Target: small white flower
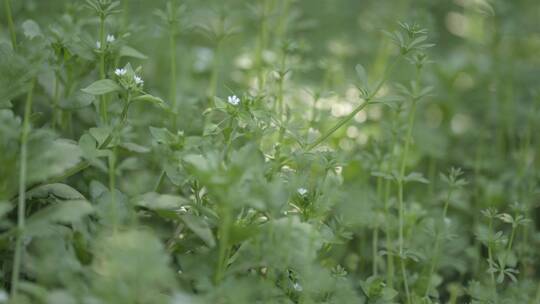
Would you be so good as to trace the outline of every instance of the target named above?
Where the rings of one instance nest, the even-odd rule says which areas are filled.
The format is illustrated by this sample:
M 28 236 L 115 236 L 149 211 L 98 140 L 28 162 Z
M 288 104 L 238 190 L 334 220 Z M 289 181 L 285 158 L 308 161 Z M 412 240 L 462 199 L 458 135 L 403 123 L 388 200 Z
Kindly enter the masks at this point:
M 138 85 L 142 85 L 144 82 L 141 77 L 140 77 L 136 75 L 135 74 L 134 79 L 135 83 Z
M 123 68 L 119 68 L 115 69 L 114 73 L 118 76 L 122 76 L 126 74 L 128 72 Z
M 96 47 L 97 49 L 101 49 L 101 45 L 100 41 L 96 41 Z
M 304 188 L 298 188 L 297 190 L 298 194 L 302 195 L 300 196 L 305 196 L 308 192 L 308 190 Z
M 301 285 L 297 282 L 296 281 L 293 285 L 293 287 L 296 291 L 300 292 L 304 290 L 303 289 Z
M 231 95 L 233 96 L 228 96 L 228 100 L 227 98 L 228 103 L 235 106 L 239 104 L 240 103 L 240 99 L 235 95 Z
M 115 39 L 114 35 L 109 35 L 111 34 L 107 35 L 106 40 L 108 43 L 111 43 L 115 41 Z

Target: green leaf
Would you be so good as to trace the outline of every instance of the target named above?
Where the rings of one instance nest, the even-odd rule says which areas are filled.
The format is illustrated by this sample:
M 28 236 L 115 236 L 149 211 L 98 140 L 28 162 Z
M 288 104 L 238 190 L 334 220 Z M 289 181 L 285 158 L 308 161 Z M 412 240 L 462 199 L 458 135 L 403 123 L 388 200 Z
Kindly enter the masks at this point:
M 127 46 L 123 46 L 120 48 L 119 55 L 121 57 L 130 57 L 140 59 L 147 59 L 148 57 L 137 50 L 131 47 Z
M 166 105 L 164 101 L 160 98 L 149 94 L 146 94 L 133 98 L 132 101 L 137 102 L 135 101 L 140 101 L 153 103 L 162 107 L 163 107 Z
M 49 233 L 55 224 L 66 224 L 78 222 L 84 217 L 90 214 L 94 211 L 93 207 L 86 200 L 68 200 L 52 204 L 38 211 L 29 217 L 27 221 L 27 225 L 25 229 L 25 235 L 30 236 L 36 236 L 45 235 Z
M 210 247 L 215 247 L 215 240 L 212 231 L 207 223 L 200 217 L 195 216 L 186 214 L 181 216 L 181 218 L 189 229 L 191 230 L 198 236 Z
M 150 126 L 149 129 L 151 134 L 153 138 L 157 143 L 162 144 L 170 144 L 176 141 L 176 138 L 173 133 L 172 133 L 168 130 L 165 128 L 158 128 Z
M 138 206 L 147 208 L 151 210 L 176 210 L 185 205 L 187 205 L 187 200 L 182 197 L 174 195 L 162 194 L 151 192 L 140 196 L 135 199 L 136 205 Z
M 47 184 L 36 187 L 27 192 L 27 199 L 43 199 L 53 197 L 63 200 L 84 200 L 85 198 L 80 192 L 68 185 L 60 183 L 55 183 L 53 184 Z
M 360 83 L 364 89 L 367 89 L 368 87 L 368 78 L 367 73 L 365 69 L 361 64 L 357 64 L 355 67 L 355 70 L 360 81 Z
M 424 178 L 422 174 L 418 172 L 413 172 L 404 177 L 404 182 L 417 182 L 427 184 L 430 182 L 425 178 Z
M 88 94 L 95 95 L 101 95 L 121 90 L 121 88 L 115 81 L 108 79 L 104 79 L 102 80 L 98 80 L 82 90 L 84 92 Z
M 54 139 L 52 133 L 42 130 L 36 130 L 31 134 L 28 146 L 28 171 L 27 182 L 30 184 L 42 181 L 54 176 L 58 176 L 78 164 L 82 156 L 82 151 L 76 143 L 70 140 L 62 139 Z
M 71 110 L 83 108 L 88 106 L 91 105 L 94 100 L 94 96 L 80 91 L 78 91 L 66 98 L 61 100 L 58 105 L 63 109 Z

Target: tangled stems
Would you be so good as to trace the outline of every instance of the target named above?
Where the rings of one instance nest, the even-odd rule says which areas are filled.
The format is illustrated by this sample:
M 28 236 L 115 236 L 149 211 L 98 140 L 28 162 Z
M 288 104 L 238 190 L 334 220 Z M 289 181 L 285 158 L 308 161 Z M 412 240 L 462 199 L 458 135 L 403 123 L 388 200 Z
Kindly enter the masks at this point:
M 14 297 L 17 294 L 22 256 L 23 250 L 22 237 L 25 227 L 25 214 L 26 192 L 27 157 L 27 144 L 30 131 L 30 119 L 32 107 L 33 93 L 36 79 L 32 78 L 30 87 L 25 104 L 23 127 L 21 137 L 21 145 L 19 181 L 17 224 L 18 231 L 17 236 L 14 256 L 13 269 L 11 281 L 11 292 Z

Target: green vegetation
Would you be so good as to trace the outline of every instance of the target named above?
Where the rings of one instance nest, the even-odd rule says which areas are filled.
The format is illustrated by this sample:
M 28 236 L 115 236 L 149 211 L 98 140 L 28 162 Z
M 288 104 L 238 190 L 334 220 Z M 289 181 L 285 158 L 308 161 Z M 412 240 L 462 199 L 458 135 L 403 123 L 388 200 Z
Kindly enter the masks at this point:
M 0 41 L 0 303 L 86 304 L 115 303 L 233 303 L 361 303 L 372 304 L 409 303 L 540 303 L 540 90 L 540 55 L 539 6 L 535 1 L 473 0 L 436 1 L 276 0 L 134 0 L 22 1 L 2 0 Z

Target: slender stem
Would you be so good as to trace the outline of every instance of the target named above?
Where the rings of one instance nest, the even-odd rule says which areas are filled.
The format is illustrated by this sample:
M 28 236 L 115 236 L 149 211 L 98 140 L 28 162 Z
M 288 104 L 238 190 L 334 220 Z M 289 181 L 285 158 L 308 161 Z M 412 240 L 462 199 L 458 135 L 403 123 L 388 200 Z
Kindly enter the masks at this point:
M 365 99 L 363 103 L 356 107 L 350 114 L 343 118 L 335 125 L 329 130 L 323 134 L 312 143 L 305 148 L 305 151 L 310 151 L 324 141 L 329 137 L 336 131 L 351 120 L 354 116 L 368 105 L 376 95 L 386 81 L 388 76 L 395 66 L 398 61 L 400 57 L 396 57 L 394 61 L 390 64 L 383 78 L 369 96 Z
M 215 284 L 218 284 L 222 281 L 227 265 L 229 246 L 229 228 L 232 220 L 231 215 L 229 209 L 223 205 L 221 217 L 222 216 L 220 225 L 219 230 L 219 250 L 218 263 L 216 272 L 215 277 Z
M 33 93 L 36 79 L 32 78 L 30 87 L 25 104 L 24 117 L 21 138 L 21 146 L 20 163 L 18 200 L 17 227 L 18 231 L 17 236 L 14 256 L 13 269 L 11 281 L 11 292 L 13 296 L 16 296 L 18 289 L 21 262 L 24 249 L 23 246 L 22 239 L 25 227 L 26 180 L 27 168 L 27 144 L 30 131 L 30 119 L 32 108 Z
M 6 13 L 6 17 L 10 34 L 12 47 L 14 51 L 15 50 L 17 49 L 17 40 L 15 28 L 12 16 L 11 5 L 10 0 L 4 0 L 5 9 Z
M 433 256 L 432 261 L 428 275 L 427 280 L 426 290 L 425 291 L 424 296 L 427 297 L 431 288 L 431 280 L 432 276 L 435 271 L 438 261 L 440 253 L 440 248 L 439 250 L 441 238 L 441 232 L 437 229 L 437 233 L 433 252 L 435 252 Z M 443 224 L 446 217 L 448 207 L 452 192 L 453 188 L 450 188 L 448 191 L 443 210 L 441 221 Z
M 409 304 L 411 303 L 411 298 L 409 289 L 408 285 L 408 281 L 406 273 L 405 262 L 403 258 L 401 256 L 400 258 L 401 270 L 406 294 L 407 302 Z
M 366 107 L 370 102 L 366 99 L 363 103 L 356 107 L 350 114 L 343 118 L 337 123 L 333 127 L 323 134 L 312 143 L 306 147 L 305 151 L 310 151 L 321 143 L 323 142 L 329 137 L 336 131 L 351 120 L 355 115 Z
M 221 48 L 221 41 L 218 41 L 216 45 L 212 70 L 210 81 L 208 94 L 209 102 L 210 103 L 216 94 L 218 80 L 219 74 L 220 56 Z
M 378 223 L 378 218 L 377 216 L 377 221 L 372 233 L 372 261 L 373 259 L 372 272 L 374 276 L 378 276 L 378 250 L 377 252 L 378 246 L 378 234 L 379 230 Z M 383 181 L 381 177 L 378 177 L 377 180 L 376 188 L 377 194 L 377 198 L 382 201 L 382 183 Z
M 58 123 L 59 118 L 61 118 L 61 113 L 58 106 L 60 98 L 60 85 L 59 74 L 57 71 L 55 74 L 55 81 L 53 99 L 53 105 L 52 112 L 53 110 L 52 123 L 52 128 L 55 129 Z
M 118 212 L 117 208 L 115 188 L 116 188 L 116 177 L 115 173 L 116 167 L 116 147 L 114 147 L 109 155 L 108 160 L 108 165 L 109 185 L 109 189 L 111 197 L 111 207 L 112 223 L 113 231 L 117 231 L 118 217 Z
M 409 113 L 406 137 L 400 161 L 399 176 L 397 183 L 398 192 L 399 224 L 398 241 L 399 253 L 401 261 L 402 272 L 404 276 L 403 284 L 407 293 L 407 302 L 410 303 L 410 296 L 408 292 L 408 283 L 405 276 L 405 266 L 403 261 L 404 237 L 403 238 L 404 230 L 404 202 L 403 198 L 405 169 L 407 157 L 412 136 L 412 131 L 414 124 L 416 110 L 417 98 L 413 96 L 412 101 L 412 105 Z M 417 69 L 416 78 L 416 84 L 419 84 L 420 69 Z
M 268 16 L 270 7 L 270 0 L 264 0 L 263 6 L 263 10 L 262 15 L 260 21 L 260 27 L 256 52 L 255 57 L 255 62 L 257 73 L 258 89 L 261 90 L 263 89 L 265 82 L 264 72 L 263 65 L 263 57 L 262 55 L 265 48 L 266 48 L 268 36 L 267 21 Z
M 389 201 L 391 184 L 389 180 L 385 180 L 385 184 L 384 203 L 386 223 L 385 231 L 386 235 L 386 248 L 388 252 L 387 257 L 387 274 L 386 272 L 387 280 L 387 285 L 391 288 L 393 288 L 394 268 L 394 257 L 392 252 L 393 250 L 392 238 L 391 227 L 391 221 L 389 220 L 390 210 L 390 205 Z
M 177 112 L 176 87 L 177 83 L 176 76 L 177 69 L 176 56 L 176 4 L 174 0 L 170 2 L 172 13 L 172 17 L 169 23 L 169 39 L 170 61 L 170 100 L 172 109 L 172 113 L 171 122 L 173 130 L 176 130 L 177 126 Z
M 166 172 L 165 169 L 163 169 L 160 174 L 157 181 L 154 187 L 154 192 L 158 192 L 161 187 L 162 184 L 164 180 Z
M 492 290 L 493 296 L 496 302 L 497 302 L 497 297 L 496 284 L 494 272 L 490 271 L 492 287 Z M 491 236 L 488 242 L 488 253 L 489 267 L 492 267 L 493 263 L 493 258 L 492 245 Z M 489 220 L 489 232 L 492 236 L 493 222 L 492 218 L 491 217 Z
M 106 45 L 105 40 L 105 22 L 106 16 L 102 15 L 100 17 L 99 37 L 100 41 L 99 71 L 99 75 L 100 79 L 105 79 L 105 49 Z M 103 123 L 106 123 L 108 120 L 107 115 L 108 117 L 107 110 L 107 101 L 105 95 L 100 95 L 100 115 Z
M 377 276 L 378 274 L 378 250 L 377 252 L 378 246 L 378 234 L 379 230 L 377 226 L 373 229 L 372 236 L 372 260 L 373 258 L 372 270 L 373 276 Z

